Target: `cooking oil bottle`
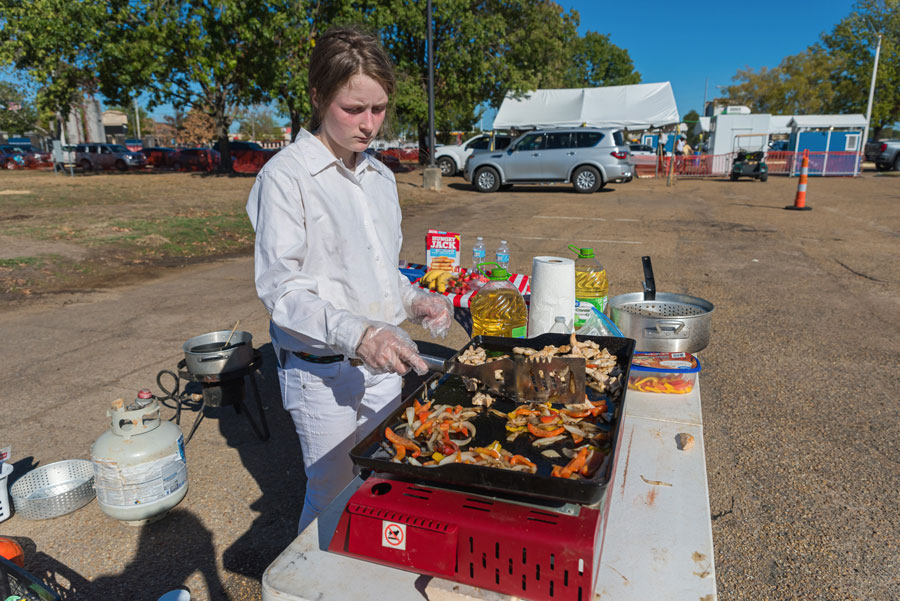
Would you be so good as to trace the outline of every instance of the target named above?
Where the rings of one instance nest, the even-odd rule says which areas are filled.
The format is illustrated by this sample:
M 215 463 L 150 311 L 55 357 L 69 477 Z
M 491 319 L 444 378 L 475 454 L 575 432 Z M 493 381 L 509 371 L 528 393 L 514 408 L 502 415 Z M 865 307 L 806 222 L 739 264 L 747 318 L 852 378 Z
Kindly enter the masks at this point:
M 580 248 L 570 244 L 568 248 L 578 255 L 575 264 L 575 292 L 576 302 L 574 327 L 577 331 L 592 315 L 594 308 L 604 313 L 607 305 L 609 284 L 607 272 L 600 262 L 596 259 L 592 248 Z
M 482 335 L 521 338 L 526 337 L 528 314 L 524 299 L 515 286 L 508 281 L 509 273 L 503 268 L 492 262 L 479 264 L 483 270 L 486 266 L 493 265 L 489 281 L 472 298 L 470 309 L 473 322 L 472 337 Z

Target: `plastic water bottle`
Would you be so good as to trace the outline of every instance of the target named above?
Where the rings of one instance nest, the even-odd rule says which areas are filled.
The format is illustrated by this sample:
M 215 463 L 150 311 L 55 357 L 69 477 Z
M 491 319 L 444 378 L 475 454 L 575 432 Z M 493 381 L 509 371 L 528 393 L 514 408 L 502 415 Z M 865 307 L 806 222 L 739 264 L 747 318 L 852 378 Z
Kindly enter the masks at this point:
M 476 272 L 480 271 L 479 264 L 486 262 L 486 247 L 482 238 L 484 237 L 478 236 L 475 244 L 473 247 L 473 264 L 472 271 Z
M 497 249 L 496 254 L 496 262 L 498 266 L 508 271 L 509 267 L 510 259 L 510 251 L 506 241 L 502 239 L 500 245 Z
M 550 328 L 549 332 L 552 333 L 568 334 L 571 333 L 566 323 L 566 320 L 564 316 L 556 316 L 554 325 Z

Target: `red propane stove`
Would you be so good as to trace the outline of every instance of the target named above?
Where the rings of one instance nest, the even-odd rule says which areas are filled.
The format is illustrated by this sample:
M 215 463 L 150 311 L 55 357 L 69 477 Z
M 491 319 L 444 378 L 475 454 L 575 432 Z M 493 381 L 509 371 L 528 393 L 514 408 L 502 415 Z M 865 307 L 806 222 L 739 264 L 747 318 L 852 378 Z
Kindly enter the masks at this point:
M 601 510 L 574 504 L 551 506 L 501 499 L 372 476 L 356 492 L 346 506 L 330 544 L 330 551 L 536 601 L 586 601 L 591 600 L 599 551 L 594 545 L 601 522 Z

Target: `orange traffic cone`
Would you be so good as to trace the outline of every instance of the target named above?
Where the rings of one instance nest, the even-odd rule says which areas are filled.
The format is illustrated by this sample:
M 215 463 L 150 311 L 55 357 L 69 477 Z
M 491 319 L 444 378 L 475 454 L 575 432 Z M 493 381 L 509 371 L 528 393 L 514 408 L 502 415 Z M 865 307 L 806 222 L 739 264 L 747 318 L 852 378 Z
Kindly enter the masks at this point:
M 805 211 L 812 210 L 811 206 L 810 208 L 805 205 L 808 176 L 808 168 L 809 162 L 808 155 L 808 150 L 804 150 L 803 154 L 800 177 L 794 204 L 795 205 L 783 207 L 788 210 L 796 210 Z

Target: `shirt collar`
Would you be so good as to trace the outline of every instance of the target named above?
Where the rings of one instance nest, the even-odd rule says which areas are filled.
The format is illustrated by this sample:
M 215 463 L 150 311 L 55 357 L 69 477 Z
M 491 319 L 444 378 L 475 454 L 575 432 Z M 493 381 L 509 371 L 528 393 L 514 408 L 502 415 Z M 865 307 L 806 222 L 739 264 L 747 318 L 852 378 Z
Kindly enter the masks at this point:
M 316 137 L 304 128 L 299 133 L 297 137 L 301 145 L 308 169 L 312 175 L 316 175 L 332 165 L 341 166 L 343 162 L 332 154 L 330 150 Z M 380 167 L 376 158 L 367 152 L 363 152 L 354 170 L 344 165 L 354 175 L 359 176 L 363 170 L 372 169 L 380 172 Z

